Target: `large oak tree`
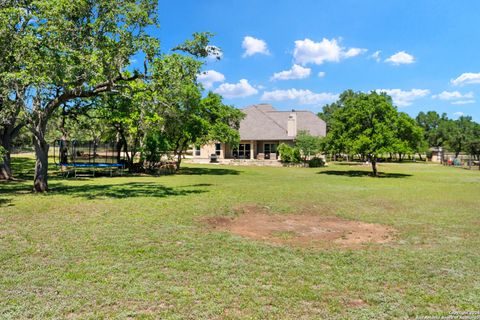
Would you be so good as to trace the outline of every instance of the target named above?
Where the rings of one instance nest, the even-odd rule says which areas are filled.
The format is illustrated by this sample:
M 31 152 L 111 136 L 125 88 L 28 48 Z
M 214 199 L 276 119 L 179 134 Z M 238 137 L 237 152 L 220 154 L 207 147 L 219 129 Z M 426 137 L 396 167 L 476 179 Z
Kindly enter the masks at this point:
M 372 166 L 373 175 L 377 176 L 378 172 L 377 167 L 377 159 L 380 155 L 391 152 L 395 152 L 395 147 L 398 143 L 396 125 L 398 121 L 398 113 L 392 102 L 391 98 L 387 94 L 374 92 L 368 93 L 359 92 L 353 93 L 349 91 L 344 96 L 341 102 L 342 107 L 335 110 L 331 116 L 331 129 L 327 135 L 327 146 L 332 150 L 345 152 L 353 154 L 362 154 L 367 156 Z

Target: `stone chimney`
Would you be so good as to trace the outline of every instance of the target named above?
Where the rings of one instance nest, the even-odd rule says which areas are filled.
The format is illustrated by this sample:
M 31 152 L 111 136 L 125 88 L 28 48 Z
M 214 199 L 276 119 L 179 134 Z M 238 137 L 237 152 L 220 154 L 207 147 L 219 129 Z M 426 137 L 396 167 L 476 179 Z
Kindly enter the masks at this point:
M 297 116 L 295 110 L 292 110 L 292 111 L 289 116 L 287 124 L 287 136 L 291 137 L 295 137 L 297 134 Z

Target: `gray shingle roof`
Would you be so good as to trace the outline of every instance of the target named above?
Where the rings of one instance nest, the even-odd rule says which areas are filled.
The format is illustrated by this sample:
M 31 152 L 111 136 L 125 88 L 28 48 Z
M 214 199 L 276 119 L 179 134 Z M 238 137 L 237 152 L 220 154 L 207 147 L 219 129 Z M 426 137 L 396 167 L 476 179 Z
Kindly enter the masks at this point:
M 296 113 L 297 123 L 297 131 L 304 130 L 308 131 L 315 136 L 326 136 L 326 125 L 324 121 L 319 118 L 313 113 L 309 111 L 277 111 L 271 104 L 257 104 L 241 109 L 247 116 L 241 121 L 240 128 L 240 136 L 242 140 L 293 140 L 296 138 L 287 135 L 287 122 L 289 117 L 292 113 Z

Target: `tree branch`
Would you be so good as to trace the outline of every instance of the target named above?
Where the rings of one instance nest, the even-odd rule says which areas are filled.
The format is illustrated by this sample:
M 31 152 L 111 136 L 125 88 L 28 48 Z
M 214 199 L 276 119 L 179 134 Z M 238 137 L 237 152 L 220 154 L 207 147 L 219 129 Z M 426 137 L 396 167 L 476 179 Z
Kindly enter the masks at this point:
M 106 92 L 110 92 L 116 88 L 116 82 L 121 81 L 130 82 L 143 77 L 143 75 L 137 73 L 130 77 L 124 77 L 123 75 L 119 75 L 116 77 L 107 81 L 98 84 L 92 88 L 87 90 L 83 87 L 79 86 L 60 95 L 48 103 L 45 108 L 45 115 L 50 116 L 58 106 L 69 101 L 70 100 L 78 98 L 88 98 L 97 96 L 102 93 Z

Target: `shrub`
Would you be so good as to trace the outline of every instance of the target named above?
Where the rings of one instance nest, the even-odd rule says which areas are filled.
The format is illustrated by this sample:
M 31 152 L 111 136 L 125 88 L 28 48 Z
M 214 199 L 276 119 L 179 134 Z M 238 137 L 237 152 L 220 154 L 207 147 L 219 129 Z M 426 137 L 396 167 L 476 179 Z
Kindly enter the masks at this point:
M 322 148 L 322 138 L 320 137 L 310 135 L 308 131 L 299 131 L 296 138 L 296 146 L 299 150 L 302 155 L 305 162 L 312 156 L 314 156 L 320 152 Z
M 169 144 L 167 140 L 166 140 L 164 136 L 157 132 L 150 132 L 145 138 L 144 146 L 142 151 L 142 159 L 148 162 L 153 164 L 159 162 L 163 156 L 167 154 L 169 149 Z
M 314 157 L 308 161 L 308 166 L 312 168 L 321 167 L 323 167 L 325 165 L 325 161 L 321 158 L 317 157 Z
M 278 149 L 277 149 L 280 155 L 281 159 L 282 162 L 287 163 L 299 163 L 301 162 L 301 158 L 300 151 L 298 148 L 290 146 L 284 143 L 283 143 L 279 145 Z

